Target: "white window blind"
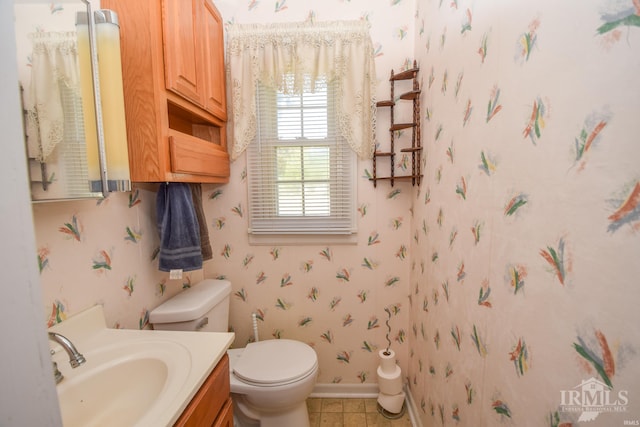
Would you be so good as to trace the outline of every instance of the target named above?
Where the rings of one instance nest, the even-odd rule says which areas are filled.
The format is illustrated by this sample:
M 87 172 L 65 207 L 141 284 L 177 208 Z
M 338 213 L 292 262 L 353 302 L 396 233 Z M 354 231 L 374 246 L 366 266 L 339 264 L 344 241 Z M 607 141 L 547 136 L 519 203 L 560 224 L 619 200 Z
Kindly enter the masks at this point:
M 257 108 L 258 128 L 255 140 L 247 149 L 250 234 L 350 234 L 355 232 L 355 175 L 355 155 L 338 131 L 335 104 L 337 94 L 333 85 L 317 79 L 315 90 L 311 90 L 309 79 L 305 79 L 304 92 L 299 94 L 285 94 L 274 89 L 260 85 L 257 92 Z

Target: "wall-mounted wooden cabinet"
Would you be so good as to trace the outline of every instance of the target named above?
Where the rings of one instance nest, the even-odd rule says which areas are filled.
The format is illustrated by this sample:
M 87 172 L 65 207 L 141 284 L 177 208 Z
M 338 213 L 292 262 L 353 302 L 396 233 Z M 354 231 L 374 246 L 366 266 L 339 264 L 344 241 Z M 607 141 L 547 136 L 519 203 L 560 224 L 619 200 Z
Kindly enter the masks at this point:
M 218 183 L 229 182 L 229 160 L 226 144 L 226 108 L 223 29 L 221 17 L 211 0 L 101 0 L 102 7 L 114 10 L 119 13 L 126 117 L 132 182 L 191 182 Z
M 223 23 L 220 14 L 211 2 L 200 0 L 164 0 L 163 21 L 164 48 L 165 58 L 171 58 L 171 61 L 165 61 L 165 72 L 166 88 L 192 101 L 217 117 L 226 120 L 225 78 L 223 56 Z

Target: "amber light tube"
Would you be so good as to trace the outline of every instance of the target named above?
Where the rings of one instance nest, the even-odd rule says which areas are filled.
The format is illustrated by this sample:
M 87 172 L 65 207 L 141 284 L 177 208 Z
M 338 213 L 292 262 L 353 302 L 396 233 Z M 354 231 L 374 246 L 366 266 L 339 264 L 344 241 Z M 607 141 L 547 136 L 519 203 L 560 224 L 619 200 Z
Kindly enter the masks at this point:
M 117 14 L 109 10 L 97 10 L 94 15 L 98 63 L 98 73 L 99 81 L 108 183 L 108 191 L 130 191 L 131 187 L 125 117 L 119 30 Z M 89 178 L 91 191 L 102 191 L 100 172 L 94 102 L 91 75 L 91 61 L 89 47 L 88 27 L 86 23 L 86 15 L 78 14 L 76 22 L 78 37 L 78 48 L 85 129 Z

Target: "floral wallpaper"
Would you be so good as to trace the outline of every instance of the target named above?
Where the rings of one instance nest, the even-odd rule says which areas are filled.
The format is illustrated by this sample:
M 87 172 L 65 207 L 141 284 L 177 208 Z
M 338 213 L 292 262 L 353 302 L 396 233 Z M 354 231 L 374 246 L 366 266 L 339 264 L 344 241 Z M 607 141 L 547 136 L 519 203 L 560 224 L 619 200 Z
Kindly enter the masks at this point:
M 423 77 L 424 183 L 413 193 L 411 261 L 411 316 L 409 329 L 409 386 L 422 426 L 458 425 L 569 426 L 591 421 L 588 425 L 607 426 L 637 424 L 640 413 L 638 354 L 640 342 L 634 305 L 639 296 L 640 210 L 639 87 L 636 77 L 640 64 L 640 7 L 633 1 L 554 2 L 417 0 L 415 52 Z
M 204 267 L 206 277 L 226 277 L 232 282 L 231 324 L 237 335 L 235 345 L 242 346 L 252 338 L 251 313 L 257 312 L 260 339 L 277 337 L 298 339 L 314 346 L 319 358 L 319 383 L 375 383 L 379 349 L 391 344 L 405 370 L 408 352 L 407 339 L 409 319 L 409 254 L 411 223 L 410 207 L 412 187 L 406 183 L 390 187 L 387 182 L 374 189 L 371 181 L 371 161 L 358 161 L 358 236 L 356 245 L 311 244 L 251 246 L 248 242 L 246 162 L 244 155 L 232 164 L 230 184 L 215 189 L 208 194 L 213 228 L 211 235 L 215 259 Z M 391 68 L 401 69 L 411 62 L 414 41 L 410 36 L 414 23 L 414 4 L 408 1 L 382 2 L 332 0 L 320 1 L 287 0 L 275 2 L 257 1 L 246 2 L 216 1 L 225 22 L 258 23 L 316 20 L 321 21 L 363 19 L 370 23 L 379 83 L 377 99 L 389 99 L 388 78 Z M 388 139 L 388 113 L 378 116 L 378 137 L 383 145 Z M 390 326 L 387 343 L 387 320 Z
M 148 327 L 148 312 L 165 300 L 205 277 L 227 277 L 232 283 L 230 325 L 237 335 L 234 345 L 239 348 L 252 339 L 251 312 L 258 315 L 260 340 L 278 337 L 299 339 L 312 345 L 318 353 L 320 364 L 319 383 L 376 383 L 377 351 L 391 344 L 405 372 L 408 359 L 409 291 L 412 187 L 405 183 L 390 187 L 386 182 L 374 189 L 370 181 L 371 161 L 359 161 L 358 200 L 358 236 L 356 245 L 299 242 L 292 246 L 250 246 L 247 235 L 247 202 L 245 157 L 232 163 L 230 183 L 222 186 L 203 185 L 203 200 L 214 256 L 202 270 L 186 274 L 182 280 L 169 280 L 168 274 L 157 271 L 154 185 L 138 186 L 131 195 L 113 194 L 103 202 L 81 201 L 33 205 L 45 310 L 50 323 L 58 322 L 96 303 L 104 304 L 108 324 L 114 327 L 131 328 Z M 370 22 L 379 79 L 378 99 L 389 98 L 388 76 L 391 68 L 401 69 L 412 61 L 414 41 L 411 37 L 415 10 L 412 2 L 372 3 L 364 0 L 317 2 L 287 0 L 277 3 L 261 1 L 215 1 L 226 22 L 276 22 L 314 20 L 363 19 Z M 380 129 L 388 128 L 388 113 L 377 118 Z M 380 133 L 380 144 L 388 141 L 388 132 Z M 405 160 L 398 166 L 400 171 L 408 166 Z M 387 320 L 390 328 L 387 341 Z
M 34 204 L 33 209 L 38 252 L 37 257 L 43 289 L 44 309 L 49 326 L 96 304 L 104 304 L 108 327 L 117 328 L 147 328 L 149 311 L 178 292 L 203 278 L 202 271 L 186 272 L 181 280 L 169 280 L 168 274 L 158 271 L 156 258 L 159 242 L 155 222 L 155 192 L 147 189 L 136 188 L 130 193 L 114 193 L 100 203 L 92 200 Z
M 389 71 L 408 68 L 415 58 L 420 68 L 423 178 L 421 185 L 379 183 L 375 190 L 370 180 L 372 161 L 358 161 L 358 242 L 354 245 L 314 244 L 250 246 L 247 237 L 246 167 L 244 157 L 232 163 L 230 184 L 203 187 L 203 201 L 215 257 L 201 270 L 174 281 L 156 269 L 155 186 L 140 185 L 130 194 L 114 194 L 101 203 L 82 201 L 33 205 L 45 311 L 52 324 L 96 303 L 104 304 L 109 325 L 126 328 L 147 327 L 148 311 L 204 277 L 227 277 L 232 283 L 230 322 L 239 348 L 252 339 L 251 312 L 257 313 L 260 339 L 279 337 L 303 340 L 316 349 L 320 363 L 319 383 L 376 383 L 377 350 L 390 344 L 397 354 L 420 425 L 498 425 L 567 426 L 591 419 L 590 425 L 620 425 L 640 418 L 639 368 L 640 334 L 635 326 L 640 222 L 639 87 L 635 70 L 640 69 L 639 7 L 630 0 L 597 0 L 592 2 L 432 0 L 231 1 L 215 1 L 226 22 L 270 22 L 349 19 L 368 19 L 375 48 L 379 100 L 389 99 Z M 591 412 L 581 407 L 586 386 L 604 394 L 621 412 Z M 378 142 L 383 150 L 388 141 L 388 111 L 381 109 L 378 114 Z M 396 164 L 398 175 L 411 165 L 401 157 Z M 410 137 L 406 131 L 397 135 L 400 145 Z

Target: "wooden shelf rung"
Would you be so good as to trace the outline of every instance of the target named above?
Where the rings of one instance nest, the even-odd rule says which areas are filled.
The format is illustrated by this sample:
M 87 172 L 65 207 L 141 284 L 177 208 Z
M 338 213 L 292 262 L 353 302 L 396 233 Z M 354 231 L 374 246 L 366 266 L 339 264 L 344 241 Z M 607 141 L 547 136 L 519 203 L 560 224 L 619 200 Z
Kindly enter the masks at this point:
M 370 181 L 391 180 L 398 180 L 402 181 L 420 178 L 423 178 L 423 175 L 402 175 L 400 176 L 393 176 L 395 177 L 385 176 L 381 177 L 369 178 Z
M 409 180 L 423 177 L 423 175 L 410 175 L 406 176 L 402 175 L 404 176 L 395 176 L 394 179 L 397 180 Z
M 411 79 L 414 78 L 414 74 L 418 72 L 419 71 L 419 67 L 416 67 L 409 69 L 393 75 L 390 79 L 390 81 L 405 80 Z
M 418 98 L 421 92 L 422 91 L 418 89 L 410 92 L 404 93 L 401 96 L 400 94 L 400 99 L 405 100 L 413 100 Z
M 385 100 L 381 101 L 378 101 L 376 104 L 377 107 L 390 107 L 395 105 L 395 102 L 391 100 Z
M 415 152 L 422 151 L 423 147 L 413 147 L 411 148 L 405 148 L 400 150 L 400 152 Z
M 393 126 L 391 126 L 389 130 L 393 132 L 394 131 L 396 131 L 404 129 L 411 128 L 416 126 L 416 123 L 402 123 L 398 124 L 394 124 Z
M 374 154 L 374 156 L 379 157 L 391 157 L 395 156 L 395 153 L 391 152 L 380 152 L 376 151 Z

